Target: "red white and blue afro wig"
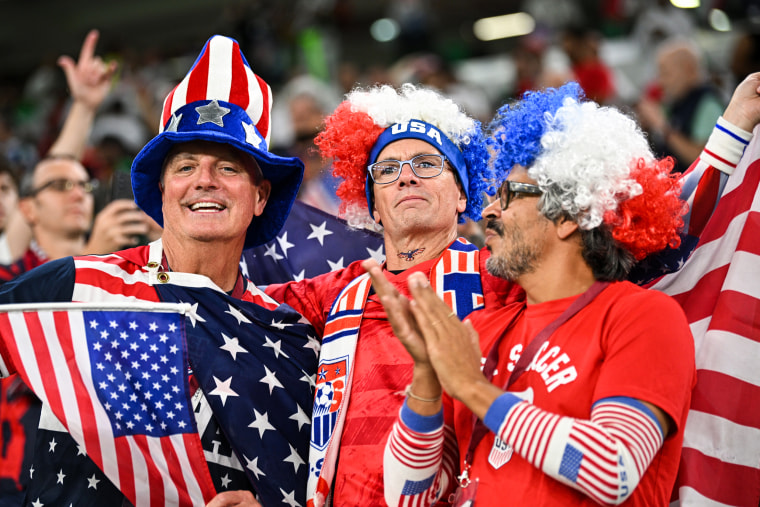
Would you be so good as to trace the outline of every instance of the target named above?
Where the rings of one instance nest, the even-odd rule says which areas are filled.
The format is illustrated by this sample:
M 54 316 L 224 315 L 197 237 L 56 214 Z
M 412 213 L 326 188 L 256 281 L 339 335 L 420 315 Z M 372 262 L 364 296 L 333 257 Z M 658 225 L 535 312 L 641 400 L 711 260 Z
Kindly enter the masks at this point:
M 609 228 L 613 238 L 638 260 L 667 246 L 676 247 L 680 244 L 679 231 L 682 227 L 686 204 L 679 198 L 681 186 L 677 177 L 671 173 L 673 162 L 671 158 L 656 159 L 644 135 L 634 120 L 613 107 L 602 107 L 591 101 L 583 101 L 582 91 L 578 83 L 569 83 L 559 88 L 538 92 L 527 92 L 519 102 L 502 106 L 488 128 L 490 133 L 487 143 L 494 157 L 494 168 L 502 181 L 515 165 L 523 166 L 544 192 L 539 203 L 542 214 L 551 219 L 567 216 L 578 224 L 581 229 L 590 230 L 603 225 Z
M 466 115 L 455 102 L 433 90 L 405 83 L 398 90 L 386 85 L 364 89 L 354 89 L 325 121 L 325 127 L 315 140 L 323 157 L 332 160 L 333 174 L 343 180 L 336 193 L 341 200 L 340 213 L 351 225 L 357 227 L 374 225 L 372 221 L 371 189 L 372 183 L 366 166 L 376 162 L 377 156 L 384 147 L 397 140 L 408 138 L 422 139 L 434 146 L 448 158 L 467 197 L 467 206 L 463 214 L 476 221 L 480 219 L 484 192 L 491 191 L 494 175 L 489 165 L 489 157 L 480 123 Z

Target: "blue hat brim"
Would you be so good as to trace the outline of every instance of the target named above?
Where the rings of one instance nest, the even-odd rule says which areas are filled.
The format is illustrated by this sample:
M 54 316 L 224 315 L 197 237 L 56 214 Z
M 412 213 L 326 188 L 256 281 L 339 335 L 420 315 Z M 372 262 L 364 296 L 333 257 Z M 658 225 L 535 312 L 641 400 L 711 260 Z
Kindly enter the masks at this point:
M 163 227 L 162 197 L 159 185 L 161 173 L 166 156 L 175 145 L 193 141 L 206 141 L 227 145 L 252 156 L 258 164 L 264 176 L 271 184 L 271 193 L 261 216 L 254 216 L 246 234 L 245 248 L 255 247 L 271 241 L 281 229 L 287 218 L 303 178 L 304 168 L 303 162 L 297 158 L 281 157 L 257 148 L 222 131 L 209 129 L 186 132 L 162 132 L 148 143 L 138 154 L 133 161 L 131 172 L 132 185 L 136 204 L 147 214 Z

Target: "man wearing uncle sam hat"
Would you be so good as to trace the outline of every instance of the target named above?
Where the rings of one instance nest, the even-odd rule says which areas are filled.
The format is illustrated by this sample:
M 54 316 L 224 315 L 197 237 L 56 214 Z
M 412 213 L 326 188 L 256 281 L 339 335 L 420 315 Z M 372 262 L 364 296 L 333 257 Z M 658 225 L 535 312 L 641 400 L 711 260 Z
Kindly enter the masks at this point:
M 313 392 L 307 380 L 316 373 L 316 344 L 311 326 L 291 308 L 279 305 L 239 272 L 242 249 L 268 243 L 281 228 L 295 198 L 305 168 L 298 158 L 284 158 L 269 153 L 271 94 L 269 86 L 252 71 L 235 40 L 216 35 L 209 40 L 189 72 L 165 100 L 159 134 L 140 151 L 132 165 L 132 184 L 137 205 L 164 227 L 162 238 L 148 245 L 101 256 L 72 257 L 51 262 L 6 285 L 0 297 L 2 303 L 50 301 L 105 302 L 142 301 L 193 302 L 193 312 L 186 325 L 187 355 L 183 372 L 162 388 L 160 395 L 186 386 L 189 418 L 182 436 L 187 460 L 172 467 L 173 450 L 159 460 L 138 465 L 128 456 L 103 457 L 92 445 L 92 435 L 70 437 L 57 412 L 44 405 L 41 426 L 56 429 L 56 452 L 48 452 L 48 441 L 38 441 L 34 475 L 26 500 L 46 505 L 90 504 L 95 505 L 199 505 L 211 501 L 211 505 L 256 504 L 252 491 L 264 505 L 305 505 L 308 428 Z M 76 476 L 91 478 L 92 487 L 74 488 L 73 469 L 66 481 L 54 475 L 68 465 L 62 461 L 66 448 L 79 449 Z M 19 368 L 9 361 L 5 342 L 0 342 L 4 374 Z M 52 463 L 48 476 L 41 471 L 43 462 Z

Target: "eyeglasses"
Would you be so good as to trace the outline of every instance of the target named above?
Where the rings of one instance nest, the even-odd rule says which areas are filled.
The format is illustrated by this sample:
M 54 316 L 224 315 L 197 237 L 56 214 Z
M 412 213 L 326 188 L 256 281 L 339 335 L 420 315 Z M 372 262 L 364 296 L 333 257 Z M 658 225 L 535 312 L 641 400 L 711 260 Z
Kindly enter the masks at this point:
M 444 155 L 436 154 L 422 154 L 416 156 L 411 159 L 402 161 L 389 159 L 377 162 L 368 166 L 368 171 L 372 179 L 375 183 L 383 185 L 395 182 L 399 177 L 404 164 L 409 164 L 414 174 L 421 178 L 433 178 L 441 174 L 443 170 L 444 163 L 447 159 Z
M 505 180 L 500 187 L 498 191 L 501 209 L 506 210 L 510 202 L 515 199 L 518 194 L 522 194 L 538 196 L 542 195 L 543 191 L 536 185 Z
M 81 188 L 86 193 L 92 193 L 97 187 L 97 181 L 76 181 L 62 178 L 52 180 L 30 191 L 28 195 L 32 197 L 47 189 L 51 189 L 58 192 L 68 192 L 77 187 Z

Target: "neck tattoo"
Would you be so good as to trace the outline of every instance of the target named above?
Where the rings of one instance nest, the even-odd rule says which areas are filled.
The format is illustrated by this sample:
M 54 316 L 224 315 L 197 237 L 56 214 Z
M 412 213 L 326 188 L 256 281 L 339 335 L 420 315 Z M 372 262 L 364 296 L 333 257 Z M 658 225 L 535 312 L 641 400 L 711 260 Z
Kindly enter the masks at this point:
M 424 252 L 425 248 L 419 248 L 406 252 L 400 252 L 397 254 L 398 258 L 402 259 L 408 262 L 413 261 L 416 256 Z

